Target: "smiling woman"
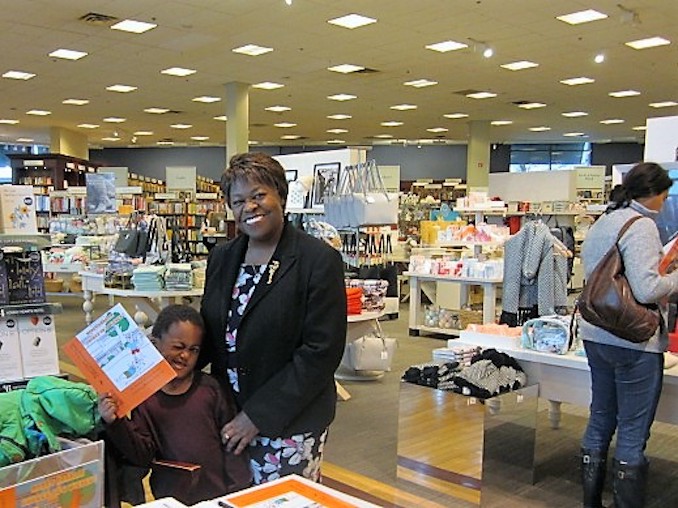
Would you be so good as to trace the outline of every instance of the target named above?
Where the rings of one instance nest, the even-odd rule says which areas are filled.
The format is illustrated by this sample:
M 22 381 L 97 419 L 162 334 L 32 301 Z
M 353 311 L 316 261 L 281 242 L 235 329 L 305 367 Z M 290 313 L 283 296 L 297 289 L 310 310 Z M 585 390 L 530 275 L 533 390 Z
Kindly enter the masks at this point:
M 236 396 L 238 414 L 222 428 L 221 434 L 229 449 L 238 454 L 248 450 L 255 483 L 261 483 L 289 474 L 295 473 L 317 481 L 319 477 L 322 452 L 328 428 L 335 416 L 336 392 L 333 376 L 343 353 L 346 329 L 346 303 L 341 256 L 338 251 L 285 222 L 284 211 L 288 190 L 285 172 L 279 162 L 260 152 L 234 155 L 222 179 L 222 189 L 233 212 L 240 236 L 230 242 L 213 248 L 208 261 L 205 290 L 201 310 L 206 326 L 206 336 L 198 367 L 211 363 L 211 372 L 225 384 L 230 384 Z

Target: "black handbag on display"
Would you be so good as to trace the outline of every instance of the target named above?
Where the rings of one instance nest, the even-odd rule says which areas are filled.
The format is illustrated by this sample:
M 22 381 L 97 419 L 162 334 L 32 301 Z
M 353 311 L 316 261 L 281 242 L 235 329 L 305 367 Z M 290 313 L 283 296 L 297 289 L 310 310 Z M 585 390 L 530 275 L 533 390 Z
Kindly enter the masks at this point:
M 131 256 L 135 256 L 138 249 L 140 237 L 140 231 L 135 228 L 127 228 L 119 231 L 117 240 L 114 247 L 114 251 Z

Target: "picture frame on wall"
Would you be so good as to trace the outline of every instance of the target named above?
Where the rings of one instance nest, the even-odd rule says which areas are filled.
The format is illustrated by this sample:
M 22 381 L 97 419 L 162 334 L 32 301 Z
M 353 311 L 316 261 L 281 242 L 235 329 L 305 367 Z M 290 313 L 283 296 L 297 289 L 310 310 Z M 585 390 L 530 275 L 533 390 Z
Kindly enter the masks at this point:
M 296 181 L 298 177 L 298 170 L 294 169 L 286 169 L 285 171 L 286 181 L 289 183 L 293 181 Z
M 314 165 L 312 196 L 311 197 L 312 207 L 323 206 L 327 197 L 331 194 L 335 192 L 338 184 L 341 165 L 341 162 L 318 163 Z

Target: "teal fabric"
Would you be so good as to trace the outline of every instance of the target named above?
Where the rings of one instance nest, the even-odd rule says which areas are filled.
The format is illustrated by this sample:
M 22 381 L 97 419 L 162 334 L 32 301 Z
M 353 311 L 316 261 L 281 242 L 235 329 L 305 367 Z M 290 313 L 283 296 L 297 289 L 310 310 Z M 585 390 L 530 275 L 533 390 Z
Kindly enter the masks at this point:
M 28 448 L 27 441 L 22 426 L 22 421 L 20 411 L 20 401 L 24 390 L 17 390 L 10 392 L 0 394 L 0 468 L 9 464 L 21 461 L 26 458 Z

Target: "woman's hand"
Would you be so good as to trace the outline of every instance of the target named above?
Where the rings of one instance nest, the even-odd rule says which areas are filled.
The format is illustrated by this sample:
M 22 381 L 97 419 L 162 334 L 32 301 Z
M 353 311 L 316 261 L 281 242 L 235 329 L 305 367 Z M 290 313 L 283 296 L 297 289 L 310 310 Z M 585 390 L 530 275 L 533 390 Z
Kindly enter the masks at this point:
M 99 412 L 101 416 L 105 423 L 109 424 L 116 420 L 117 418 L 116 412 L 118 408 L 118 404 L 117 403 L 110 393 L 106 393 L 99 396 L 98 407 Z
M 222 441 L 226 446 L 227 451 L 231 452 L 237 455 L 241 454 L 247 447 L 252 440 L 259 434 L 259 430 L 244 412 L 240 412 L 229 422 L 222 428 L 221 433 Z

